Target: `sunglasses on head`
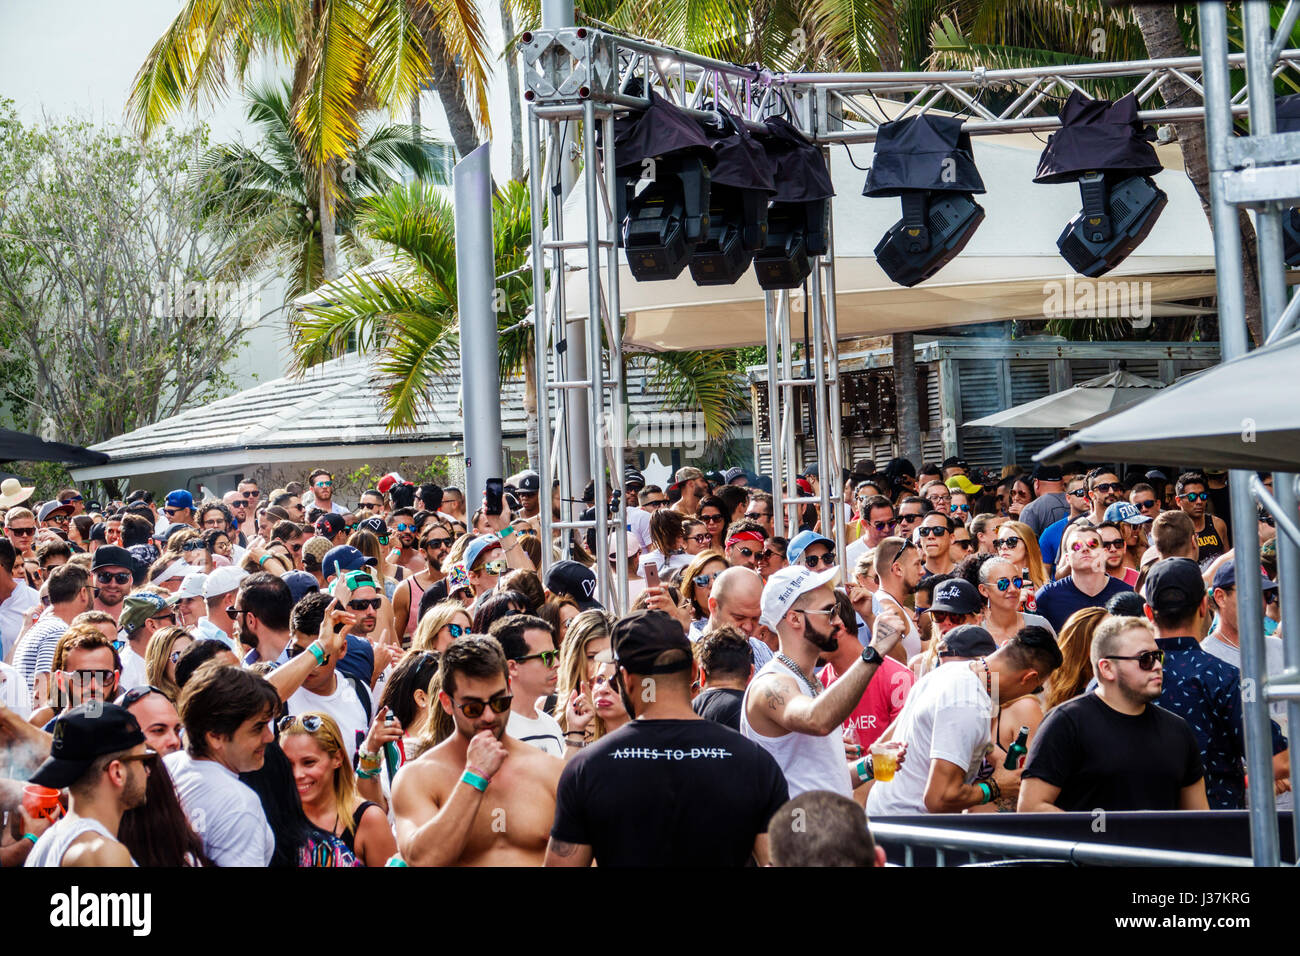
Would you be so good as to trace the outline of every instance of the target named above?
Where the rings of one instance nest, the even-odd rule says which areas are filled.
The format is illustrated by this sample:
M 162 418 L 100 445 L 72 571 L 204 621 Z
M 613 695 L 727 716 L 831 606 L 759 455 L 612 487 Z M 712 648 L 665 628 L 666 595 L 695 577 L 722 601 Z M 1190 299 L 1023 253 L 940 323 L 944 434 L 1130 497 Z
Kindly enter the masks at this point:
M 1001 577 L 995 583 L 996 587 L 999 592 L 1004 592 L 1013 587 L 1018 590 L 1022 588 L 1024 582 L 1022 577 L 1009 578 L 1007 577 Z
M 834 565 L 835 561 L 835 555 L 832 551 L 821 555 L 806 555 L 802 556 L 802 563 L 807 567 L 811 569 L 817 568 L 819 564 L 824 568 L 828 568 Z
M 1207 492 L 1194 492 L 1178 496 L 1189 502 L 1208 502 L 1209 496 Z
M 515 660 L 520 663 L 535 659 L 541 660 L 545 667 L 550 668 L 556 664 L 560 655 L 559 651 L 555 650 L 549 650 L 538 653 L 526 655 Z
M 927 527 L 922 527 L 917 530 L 917 534 L 921 537 L 937 536 L 940 537 L 945 536 L 948 532 L 947 528 L 940 526 L 929 526 Z
M 368 609 L 373 610 L 378 610 L 382 605 L 383 599 L 377 597 L 372 599 L 353 599 L 348 602 L 348 608 L 354 611 L 361 612 Z
M 128 708 L 140 700 L 152 693 L 156 693 L 165 697 L 164 692 L 158 688 L 150 685 L 146 685 L 133 688 L 125 693 L 119 705 Z
M 113 572 L 97 571 L 96 576 L 97 582 L 102 585 L 113 583 L 124 585 L 128 583 L 132 580 L 132 576 L 130 572 Z
M 1126 656 L 1114 655 L 1109 655 L 1104 659 L 1115 660 L 1136 660 L 1140 669 L 1144 671 L 1152 671 L 1157 663 L 1163 666 L 1164 656 L 1164 650 L 1146 650 L 1137 655 Z
M 494 697 L 488 701 L 470 700 L 460 704 L 453 703 L 454 707 L 459 710 L 469 719 L 476 719 L 482 715 L 485 709 L 491 709 L 494 714 L 501 715 L 509 710 L 513 699 L 512 695 Z
M 277 725 L 277 730 L 282 734 L 296 725 L 300 725 L 309 733 L 317 733 L 323 725 L 323 718 L 315 713 L 299 716 L 286 716 L 280 719 Z

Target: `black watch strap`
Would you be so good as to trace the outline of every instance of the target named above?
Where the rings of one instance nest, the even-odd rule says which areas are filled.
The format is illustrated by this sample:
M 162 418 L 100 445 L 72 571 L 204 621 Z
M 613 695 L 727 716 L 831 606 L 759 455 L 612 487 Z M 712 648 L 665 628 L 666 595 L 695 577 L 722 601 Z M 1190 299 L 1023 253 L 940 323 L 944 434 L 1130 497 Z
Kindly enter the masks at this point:
M 878 666 L 882 663 L 883 659 L 882 655 L 872 646 L 868 645 L 863 650 L 861 656 L 862 661 L 867 664 L 873 664 Z

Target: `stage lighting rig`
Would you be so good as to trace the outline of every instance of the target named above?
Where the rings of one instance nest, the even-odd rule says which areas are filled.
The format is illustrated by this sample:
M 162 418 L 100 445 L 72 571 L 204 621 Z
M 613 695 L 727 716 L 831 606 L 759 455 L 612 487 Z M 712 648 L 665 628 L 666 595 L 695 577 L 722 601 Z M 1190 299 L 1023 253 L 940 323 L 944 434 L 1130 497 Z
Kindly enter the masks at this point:
M 810 258 L 828 251 L 830 199 L 835 195 L 822 151 L 790 123 L 781 117 L 771 117 L 763 122 L 768 131 L 760 139 L 772 166 L 776 191 L 767 216 L 768 226 L 765 246 L 754 255 L 754 270 L 760 286 L 766 290 L 798 288 L 811 272 Z
M 748 268 L 755 253 L 766 245 L 768 230 L 768 201 L 775 191 L 772 166 L 765 151 L 739 119 L 727 111 L 716 109 L 717 123 L 704 126 L 718 163 L 711 173 L 707 234 L 701 240 L 690 259 L 690 273 L 698 285 L 734 284 Z

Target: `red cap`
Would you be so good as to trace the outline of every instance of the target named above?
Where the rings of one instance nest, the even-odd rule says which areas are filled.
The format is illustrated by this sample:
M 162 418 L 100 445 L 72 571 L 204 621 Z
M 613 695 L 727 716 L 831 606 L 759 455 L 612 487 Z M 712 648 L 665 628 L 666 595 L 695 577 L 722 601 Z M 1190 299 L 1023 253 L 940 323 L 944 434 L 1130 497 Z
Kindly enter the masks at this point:
M 385 474 L 378 482 L 377 487 L 378 491 L 382 494 L 387 494 L 394 485 L 399 483 L 403 483 L 403 480 L 396 472 Z

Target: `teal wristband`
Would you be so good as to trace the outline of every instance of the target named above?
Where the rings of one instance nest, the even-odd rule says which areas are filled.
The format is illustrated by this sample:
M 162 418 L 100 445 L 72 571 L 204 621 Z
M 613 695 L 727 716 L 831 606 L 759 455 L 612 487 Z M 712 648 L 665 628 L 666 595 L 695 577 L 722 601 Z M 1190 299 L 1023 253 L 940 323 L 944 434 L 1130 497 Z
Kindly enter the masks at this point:
M 486 779 L 466 769 L 461 776 L 460 781 L 469 785 L 480 792 L 485 792 L 487 786 L 489 781 Z
M 873 767 L 870 756 L 868 756 L 858 761 L 854 766 L 855 772 L 861 782 L 865 782 L 873 779 Z
M 355 776 L 359 779 L 372 779 L 378 776 L 379 772 L 379 768 L 369 771 L 358 770 Z
M 318 666 L 324 665 L 328 658 L 318 640 L 308 645 L 307 649 L 315 659 Z
M 989 803 L 992 799 L 992 791 L 986 782 L 979 782 L 978 786 L 981 790 L 983 794 L 983 798 L 981 801 L 981 805 Z
M 31 841 L 33 845 L 37 844 L 38 838 L 34 834 L 30 833 L 24 833 L 21 839 L 26 839 Z
M 503 540 L 516 533 L 516 529 L 511 525 L 498 532 L 498 536 L 499 540 Z

